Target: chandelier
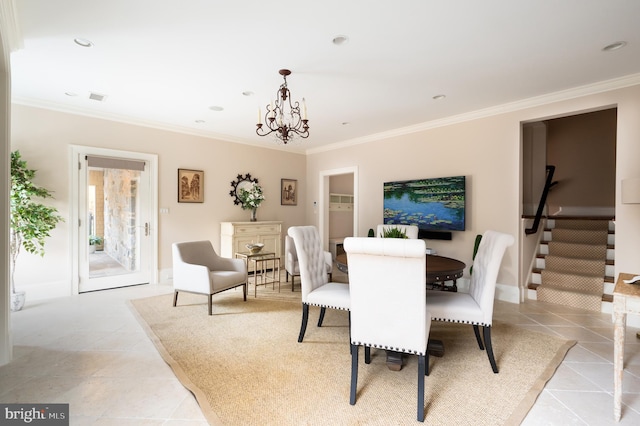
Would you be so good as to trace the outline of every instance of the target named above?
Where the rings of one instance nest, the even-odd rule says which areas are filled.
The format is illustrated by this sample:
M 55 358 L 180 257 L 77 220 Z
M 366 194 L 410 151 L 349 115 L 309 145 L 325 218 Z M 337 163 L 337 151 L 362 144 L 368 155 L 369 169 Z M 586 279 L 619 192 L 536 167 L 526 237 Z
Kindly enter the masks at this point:
M 302 138 L 307 138 L 309 135 L 309 130 L 305 100 L 303 97 L 302 101 L 303 107 L 303 112 L 302 117 L 300 111 L 300 105 L 298 101 L 292 103 L 289 90 L 287 86 L 287 76 L 291 74 L 291 70 L 281 69 L 278 73 L 284 77 L 284 82 L 280 87 L 277 93 L 276 100 L 271 102 L 271 104 L 266 106 L 266 112 L 264 118 L 264 128 L 263 126 L 261 109 L 258 112 L 258 120 L 256 132 L 259 136 L 266 136 L 275 132 L 276 137 L 286 144 L 296 135 Z

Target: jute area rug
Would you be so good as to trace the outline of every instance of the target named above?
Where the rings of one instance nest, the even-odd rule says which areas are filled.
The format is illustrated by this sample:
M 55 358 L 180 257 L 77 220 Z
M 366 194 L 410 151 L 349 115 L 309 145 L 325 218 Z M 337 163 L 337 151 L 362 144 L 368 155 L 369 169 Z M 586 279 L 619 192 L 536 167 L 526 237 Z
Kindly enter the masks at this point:
M 362 347 L 360 353 L 357 403 L 353 406 L 349 405 L 350 363 L 347 313 L 328 309 L 322 329 L 316 326 L 319 310 L 311 307 L 309 323 L 303 344 L 297 343 L 301 314 L 300 295 L 283 286 L 282 293 L 261 286 L 257 298 L 250 297 L 243 303 L 240 290 L 233 290 L 214 296 L 214 315 L 207 316 L 206 297 L 181 292 L 178 307 L 172 307 L 172 294 L 130 301 L 134 311 L 166 362 L 170 365 L 178 378 L 195 396 L 208 422 L 213 425 L 386 425 L 416 424 L 417 357 L 408 355 L 400 372 L 387 369 L 385 351 L 372 349 L 372 363 L 366 366 Z M 499 375 L 492 372 L 485 352 L 478 349 L 471 326 L 433 322 L 430 337 L 444 341 L 445 357 L 430 357 L 430 374 L 425 381 L 425 423 L 431 425 L 516 425 L 520 423 L 574 342 L 560 339 L 502 323 L 494 323 L 493 340 Z

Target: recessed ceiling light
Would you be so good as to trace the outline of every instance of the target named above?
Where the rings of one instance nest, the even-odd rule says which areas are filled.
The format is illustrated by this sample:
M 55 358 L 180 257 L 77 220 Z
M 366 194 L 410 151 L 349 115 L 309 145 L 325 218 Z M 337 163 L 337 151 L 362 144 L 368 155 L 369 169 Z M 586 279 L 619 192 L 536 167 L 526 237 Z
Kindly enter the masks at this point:
M 89 95 L 89 99 L 94 100 L 101 102 L 104 102 L 106 99 L 107 95 L 97 93 L 93 92 L 90 92 Z
M 349 39 L 348 36 L 342 35 L 338 35 L 333 38 L 332 42 L 334 45 L 338 45 L 339 46 L 348 43 Z
M 446 98 L 446 95 L 442 94 L 438 95 L 433 96 L 433 99 L 436 100 L 441 100 Z
M 347 122 L 343 122 L 340 124 L 344 125 L 348 125 L 351 123 Z
M 195 120 L 195 124 L 196 123 L 200 124 L 205 123 L 205 120 L 197 119 L 199 120 Z
M 245 91 L 241 93 L 245 96 L 253 96 L 254 94 L 254 92 L 250 91 Z
M 605 46 L 602 50 L 606 52 L 611 51 L 617 50 L 622 48 L 626 46 L 627 42 L 623 41 L 619 41 Z
M 75 38 L 74 41 L 76 44 L 82 47 L 92 47 L 93 45 L 94 44 L 90 41 L 85 39 L 79 38 Z
M 213 111 L 220 112 L 218 111 L 223 111 L 224 109 L 223 107 L 219 106 L 210 106 L 209 109 Z
M 65 95 L 72 97 L 74 97 L 78 95 L 77 93 L 73 92 L 65 92 Z

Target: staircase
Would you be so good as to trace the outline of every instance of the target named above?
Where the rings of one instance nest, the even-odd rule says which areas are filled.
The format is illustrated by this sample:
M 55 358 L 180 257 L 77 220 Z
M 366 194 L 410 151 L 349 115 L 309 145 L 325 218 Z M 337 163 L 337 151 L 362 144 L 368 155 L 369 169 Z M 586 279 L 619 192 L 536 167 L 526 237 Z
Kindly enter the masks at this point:
M 545 230 L 539 247 L 535 266 L 532 271 L 528 294 L 528 298 L 601 312 L 611 312 L 613 299 L 612 295 L 615 284 L 614 279 L 614 259 L 615 231 L 613 218 L 556 217 L 547 219 Z

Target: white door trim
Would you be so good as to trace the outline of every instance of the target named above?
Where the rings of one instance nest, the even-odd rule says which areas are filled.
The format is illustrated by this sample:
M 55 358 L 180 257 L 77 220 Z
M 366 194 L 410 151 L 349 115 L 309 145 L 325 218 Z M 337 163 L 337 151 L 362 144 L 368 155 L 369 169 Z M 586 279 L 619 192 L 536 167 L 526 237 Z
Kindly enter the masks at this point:
M 150 221 L 150 233 L 152 252 L 150 261 L 151 275 L 151 284 L 157 284 L 158 280 L 158 205 L 158 159 L 156 154 L 143 153 L 75 145 L 70 145 L 69 153 L 70 159 L 70 188 L 71 224 L 70 228 L 71 266 L 71 293 L 75 295 L 79 294 L 79 257 L 80 253 L 79 240 L 80 219 L 79 215 L 80 191 L 79 185 L 80 179 L 80 171 L 78 165 L 78 159 L 80 154 L 136 159 L 148 162 L 149 166 L 150 187 L 149 202 L 151 206 Z

